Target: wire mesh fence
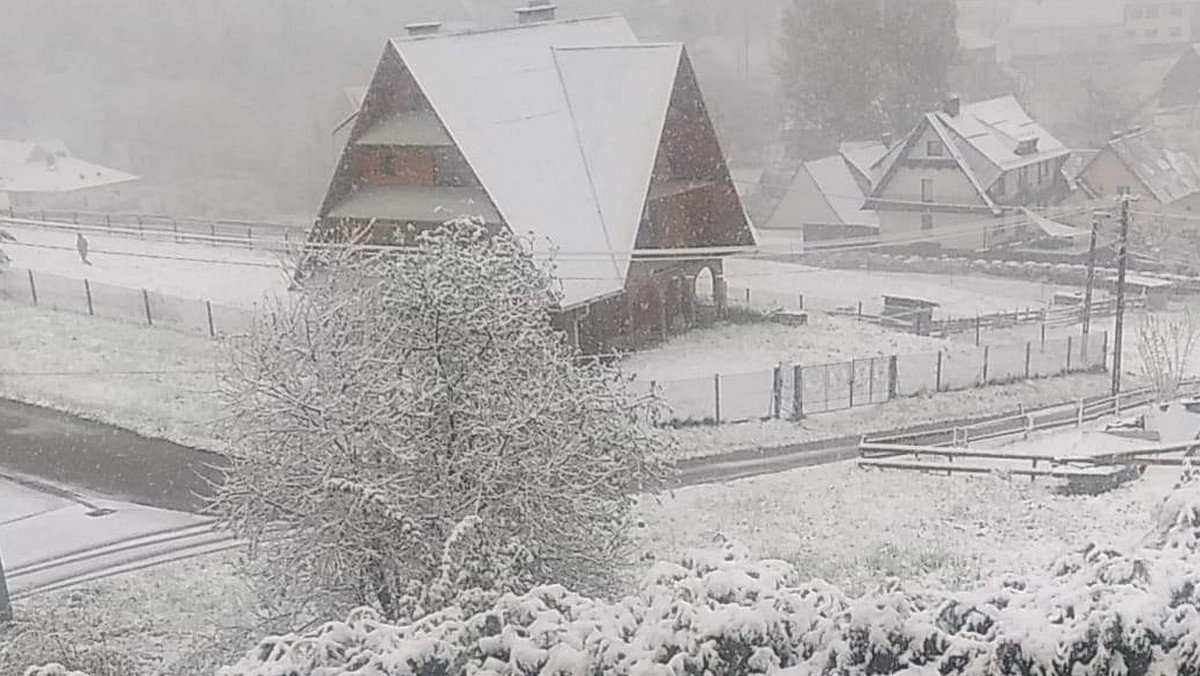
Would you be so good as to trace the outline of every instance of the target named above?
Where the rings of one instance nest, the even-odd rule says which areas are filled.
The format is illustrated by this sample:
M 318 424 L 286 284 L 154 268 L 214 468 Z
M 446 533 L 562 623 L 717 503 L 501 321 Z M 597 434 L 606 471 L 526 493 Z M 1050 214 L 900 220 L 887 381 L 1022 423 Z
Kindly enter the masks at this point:
M 878 404 L 895 399 L 1081 372 L 1098 371 L 1106 369 L 1107 333 L 1093 334 L 1086 343 L 1079 335 L 1053 340 L 974 347 L 957 345 L 935 352 L 876 357 L 814 365 L 780 364 L 772 369 L 733 374 L 718 374 L 674 380 L 642 381 L 641 386 L 655 388 L 671 410 L 670 423 L 722 423 L 774 418 L 798 419 L 808 415 Z
M 253 311 L 216 304 L 209 301 L 177 297 L 143 289 L 135 289 L 82 279 L 67 277 L 20 268 L 9 267 L 0 272 L 0 297 L 17 303 L 162 328 L 211 337 L 245 334 L 253 323 Z
M 250 248 L 273 248 L 303 245 L 307 234 L 307 224 L 185 217 L 177 217 L 159 214 L 113 213 L 71 210 L 30 210 L 10 208 L 0 211 L 0 219 L 16 224 L 23 222 L 60 226 L 71 226 L 97 233 L 123 237 L 164 239 L 182 242 L 195 242 L 227 246 L 232 245 Z

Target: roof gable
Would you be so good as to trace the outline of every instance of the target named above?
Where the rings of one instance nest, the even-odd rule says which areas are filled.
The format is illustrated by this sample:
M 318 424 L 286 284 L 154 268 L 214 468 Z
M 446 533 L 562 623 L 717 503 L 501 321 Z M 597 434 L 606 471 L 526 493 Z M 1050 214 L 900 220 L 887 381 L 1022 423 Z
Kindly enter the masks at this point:
M 82 160 L 71 155 L 64 144 L 58 141 L 46 141 L 40 142 L 0 140 L 0 190 L 7 192 L 65 192 L 93 188 L 105 187 L 137 180 L 137 176 Z
M 805 163 L 803 171 L 810 176 L 824 199 L 842 223 L 878 225 L 878 218 L 875 213 L 862 210 L 866 198 L 854 176 L 848 162 L 840 154 Z
M 566 252 L 587 252 L 591 255 L 559 260 L 565 305 L 620 290 L 624 285 L 625 270 L 610 248 L 610 237 L 594 194 L 552 47 L 633 44 L 637 39 L 623 18 L 606 18 L 593 20 L 537 24 L 512 29 L 392 41 L 393 47 L 412 74 L 507 223 L 537 235 L 536 248 L 545 253 L 550 243 Z
M 951 116 L 944 112 L 934 113 L 940 122 L 952 130 L 987 161 L 1003 172 L 1049 159 L 1068 156 L 1070 150 L 1030 117 L 1014 97 L 1006 96 L 963 106 L 959 115 Z M 1037 152 L 1023 154 L 1017 154 L 1019 142 L 1037 138 Z M 982 167 L 974 167 L 979 174 Z
M 675 79 L 680 65 L 682 46 L 678 44 L 555 48 L 554 54 L 585 163 L 585 167 L 622 279 L 626 275 L 637 236 Z

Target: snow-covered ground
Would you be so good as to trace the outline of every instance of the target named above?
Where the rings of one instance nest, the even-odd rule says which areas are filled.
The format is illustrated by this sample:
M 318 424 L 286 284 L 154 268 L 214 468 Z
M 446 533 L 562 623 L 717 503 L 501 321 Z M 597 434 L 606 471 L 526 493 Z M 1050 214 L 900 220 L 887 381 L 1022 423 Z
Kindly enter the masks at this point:
M 714 373 L 733 374 L 768 370 L 780 362 L 815 365 L 886 355 L 930 352 L 952 345 L 945 341 L 890 330 L 849 318 L 813 314 L 808 325 L 795 327 L 772 323 L 722 324 L 694 330 L 674 337 L 662 346 L 632 355 L 622 362 L 622 368 L 643 379 L 664 380 L 710 376 Z
M 257 250 L 106 236 L 88 232 L 90 266 L 83 264 L 76 250 L 75 233 L 65 230 L 4 225 L 4 229 L 16 238 L 17 242 L 6 242 L 3 247 L 15 266 L 50 275 L 134 289 L 145 289 L 168 295 L 238 307 L 251 307 L 265 296 L 276 297 L 285 295 L 288 284 L 287 270 L 279 255 Z
M 882 294 L 915 296 L 939 303 L 937 317 L 958 317 L 1039 307 L 1049 303 L 1055 292 L 1067 288 L 1048 284 L 1012 279 L 966 275 L 941 275 L 881 272 L 862 270 L 836 270 L 750 258 L 733 258 L 725 261 L 726 278 L 729 285 L 797 297 L 804 293 L 806 307 L 824 309 L 840 306 L 855 306 L 862 300 L 866 309 L 882 304 Z
M 1150 510 L 1165 496 L 1180 473 L 1178 469 L 1152 467 L 1141 479 L 1096 497 L 1068 496 L 1058 493 L 1054 480 L 1003 479 L 995 476 L 934 475 L 905 471 L 859 469 L 852 461 L 724 484 L 686 488 L 642 505 L 645 549 L 662 558 L 709 545 L 721 537 L 746 543 L 757 556 L 787 559 L 809 574 L 857 592 L 892 575 L 952 587 L 969 587 L 981 578 L 1006 573 L 1028 573 L 1046 565 L 1068 549 L 1094 542 L 1131 546 L 1150 529 Z M 1055 455 L 1077 432 L 1052 434 L 1039 441 L 1047 455 Z

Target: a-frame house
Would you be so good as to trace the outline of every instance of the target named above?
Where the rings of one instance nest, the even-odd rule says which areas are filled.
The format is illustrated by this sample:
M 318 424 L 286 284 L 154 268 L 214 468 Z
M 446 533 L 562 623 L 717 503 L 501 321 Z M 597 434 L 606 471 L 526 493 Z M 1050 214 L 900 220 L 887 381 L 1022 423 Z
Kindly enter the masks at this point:
M 556 248 L 555 264 L 563 287 L 558 322 L 586 353 L 605 351 L 644 331 L 659 333 L 688 326 L 695 316 L 695 280 L 706 270 L 712 273 L 715 300 L 721 301 L 722 258 L 754 248 L 758 239 L 737 194 L 687 54 L 682 44 L 641 44 L 622 17 L 554 21 L 552 7 L 519 9 L 520 23 L 506 28 L 447 34 L 431 23 L 408 27 L 411 35 L 388 43 L 358 112 L 309 241 L 404 245 L 412 231 L 434 227 L 456 216 L 477 216 L 492 225 L 534 235 L 539 246 Z

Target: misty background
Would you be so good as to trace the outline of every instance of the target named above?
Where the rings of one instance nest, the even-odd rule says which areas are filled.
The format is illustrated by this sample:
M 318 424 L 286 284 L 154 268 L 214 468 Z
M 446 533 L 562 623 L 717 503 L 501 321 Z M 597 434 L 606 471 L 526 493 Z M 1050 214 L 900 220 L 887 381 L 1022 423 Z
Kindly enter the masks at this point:
M 387 38 L 401 36 L 407 23 L 440 19 L 450 28 L 513 24 L 512 10 L 523 0 L 4 0 L 0 2 L 0 61 L 4 86 L 0 87 L 0 139 L 61 139 L 78 157 L 143 176 L 134 190 L 139 210 L 194 216 L 229 216 L 307 220 L 322 196 L 344 139 L 331 133 L 353 110 L 343 90 L 367 84 Z M 787 0 L 558 0 L 560 18 L 624 13 L 641 39 L 686 42 L 727 153 L 734 165 L 759 165 L 780 134 L 782 92 L 774 64 L 778 61 L 780 21 Z

